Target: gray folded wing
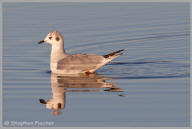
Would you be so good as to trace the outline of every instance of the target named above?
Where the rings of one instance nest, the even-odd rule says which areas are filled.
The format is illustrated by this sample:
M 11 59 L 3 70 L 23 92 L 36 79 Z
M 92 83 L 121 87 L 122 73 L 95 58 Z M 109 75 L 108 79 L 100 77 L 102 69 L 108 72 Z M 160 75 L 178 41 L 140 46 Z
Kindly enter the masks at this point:
M 91 55 L 83 54 L 76 54 L 72 55 L 69 55 L 66 57 L 60 60 L 57 65 L 57 69 L 63 70 L 61 69 L 74 70 L 79 70 L 83 72 L 84 71 L 90 70 L 94 69 L 104 61 L 104 57 L 103 56 L 95 55 L 89 54 Z

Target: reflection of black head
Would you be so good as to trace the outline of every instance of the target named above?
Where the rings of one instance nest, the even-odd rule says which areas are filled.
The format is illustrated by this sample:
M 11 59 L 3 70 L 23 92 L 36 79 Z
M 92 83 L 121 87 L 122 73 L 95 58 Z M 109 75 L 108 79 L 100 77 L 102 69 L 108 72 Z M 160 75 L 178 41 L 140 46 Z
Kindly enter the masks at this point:
M 62 108 L 62 104 L 60 103 L 57 104 L 58 108 L 58 109 L 53 111 L 52 114 L 55 115 L 60 115 L 62 113 L 58 110 Z M 43 104 L 47 104 L 47 102 L 43 99 L 39 99 L 39 102 Z

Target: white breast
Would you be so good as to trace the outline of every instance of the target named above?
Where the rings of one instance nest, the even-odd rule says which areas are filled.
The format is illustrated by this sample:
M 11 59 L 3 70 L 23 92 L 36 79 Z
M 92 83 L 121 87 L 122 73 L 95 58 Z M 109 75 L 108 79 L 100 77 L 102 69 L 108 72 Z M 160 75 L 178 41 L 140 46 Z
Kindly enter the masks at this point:
M 50 67 L 51 71 L 54 73 L 56 73 L 57 69 L 57 63 L 53 62 L 49 63 L 51 64 Z

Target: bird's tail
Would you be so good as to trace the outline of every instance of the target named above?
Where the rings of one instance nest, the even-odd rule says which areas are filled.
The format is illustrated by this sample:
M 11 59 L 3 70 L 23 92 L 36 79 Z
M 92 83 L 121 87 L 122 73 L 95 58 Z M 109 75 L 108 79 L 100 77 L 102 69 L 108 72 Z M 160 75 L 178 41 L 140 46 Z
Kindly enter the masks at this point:
M 103 55 L 104 59 L 105 58 L 104 62 L 103 62 L 94 69 L 90 72 L 95 72 L 95 71 L 103 66 L 111 61 L 116 58 L 123 53 L 120 53 L 125 49 L 121 49 L 121 50 L 116 51 L 106 55 Z
M 123 49 L 116 51 L 109 54 L 102 56 L 105 58 L 116 57 L 122 54 L 121 52 L 125 50 Z

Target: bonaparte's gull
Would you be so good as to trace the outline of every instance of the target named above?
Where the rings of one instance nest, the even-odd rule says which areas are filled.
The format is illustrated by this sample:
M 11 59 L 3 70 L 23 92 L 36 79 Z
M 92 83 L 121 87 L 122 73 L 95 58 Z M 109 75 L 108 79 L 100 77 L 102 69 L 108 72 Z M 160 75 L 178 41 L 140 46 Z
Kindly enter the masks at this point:
M 100 55 L 90 54 L 67 54 L 64 49 L 64 40 L 60 32 L 56 31 L 51 31 L 45 38 L 45 39 L 37 43 L 40 43 L 38 44 L 44 43 L 48 43 L 52 45 L 51 55 L 50 64 L 50 68 L 52 73 L 61 74 L 68 74 L 91 73 L 95 72 L 97 70 L 114 59 L 119 56 L 124 49 L 119 50 L 109 54 L 101 56 Z

